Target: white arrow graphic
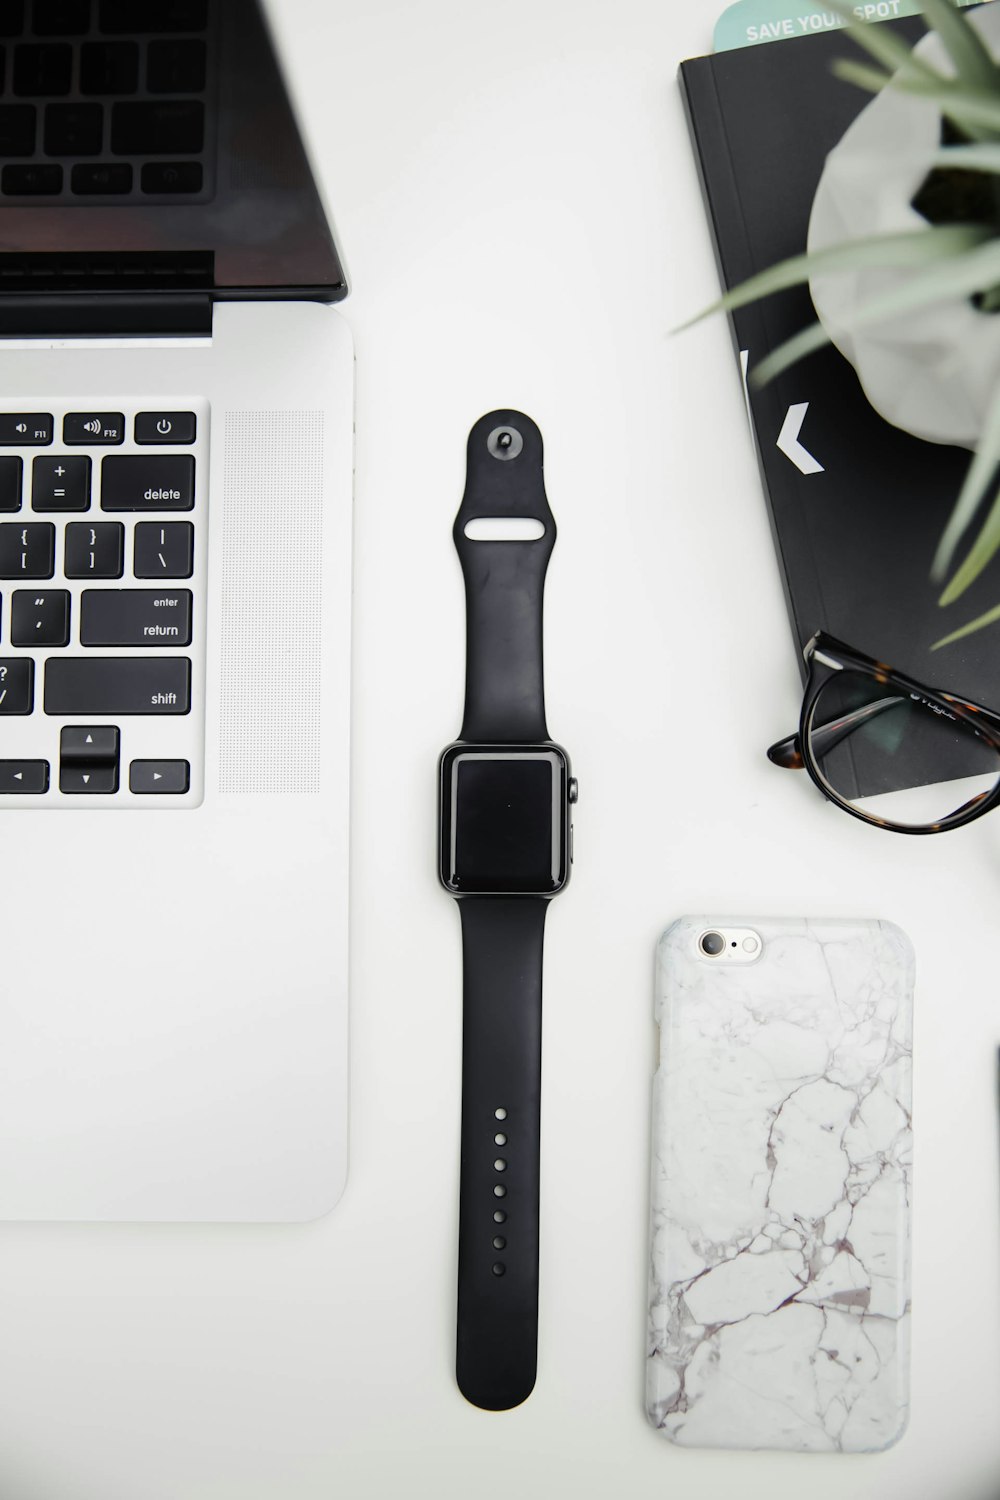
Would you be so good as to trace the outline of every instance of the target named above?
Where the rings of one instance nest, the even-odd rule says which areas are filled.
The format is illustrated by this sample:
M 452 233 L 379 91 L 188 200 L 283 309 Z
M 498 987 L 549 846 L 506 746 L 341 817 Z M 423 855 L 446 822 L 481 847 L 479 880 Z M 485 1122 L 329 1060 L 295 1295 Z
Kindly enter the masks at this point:
M 21 780 L 23 779 L 23 773 L 19 772 L 14 773 L 14 779 Z
M 799 437 L 809 406 L 809 402 L 791 405 L 784 422 L 776 445 L 805 476 L 825 472 L 824 468 L 800 442 Z
M 90 779 L 90 774 L 83 774 L 82 777 L 84 784 L 88 784 Z
M 154 772 L 153 775 L 153 779 L 154 781 L 162 779 L 162 773 L 158 773 Z

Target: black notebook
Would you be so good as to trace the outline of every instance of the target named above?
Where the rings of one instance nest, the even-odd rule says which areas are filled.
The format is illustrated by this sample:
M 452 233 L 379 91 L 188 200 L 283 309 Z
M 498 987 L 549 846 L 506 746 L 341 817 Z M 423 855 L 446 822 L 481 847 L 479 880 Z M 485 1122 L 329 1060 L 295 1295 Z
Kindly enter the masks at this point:
M 928 683 L 1000 708 L 1000 624 L 932 653 L 932 644 L 1000 602 L 1000 563 L 993 563 L 956 604 L 941 610 L 929 574 L 932 558 L 969 463 L 968 450 L 918 440 L 891 426 L 869 406 L 851 365 L 832 347 L 814 354 L 763 390 L 750 395 L 764 485 L 793 628 L 800 647 L 821 627 L 857 648 Z M 827 154 L 871 97 L 832 76 L 834 59 L 862 54 L 843 30 L 753 47 L 685 62 L 679 70 L 722 279 L 728 289 L 775 262 L 805 250 L 812 202 Z M 735 314 L 732 321 L 737 353 L 748 351 L 751 370 L 771 350 L 815 319 L 807 288 L 780 293 Z M 824 468 L 805 476 L 776 445 L 791 405 L 809 404 L 799 440 Z M 924 22 L 919 18 L 885 23 L 910 41 L 924 34 Z

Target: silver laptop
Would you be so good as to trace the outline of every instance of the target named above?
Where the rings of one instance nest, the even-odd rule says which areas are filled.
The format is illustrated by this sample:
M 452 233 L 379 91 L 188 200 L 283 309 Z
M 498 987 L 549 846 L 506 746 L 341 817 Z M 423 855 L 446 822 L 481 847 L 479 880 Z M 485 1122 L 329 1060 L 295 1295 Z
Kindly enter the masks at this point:
M 256 0 L 9 0 L 0 11 L 5 78 L 0 107 L 0 828 L 3 853 L 3 920 L 0 929 L 0 1218 L 37 1220 L 304 1221 L 331 1209 L 345 1184 L 347 1113 L 347 930 L 353 357 L 347 327 L 328 303 L 346 294 L 345 278 Z

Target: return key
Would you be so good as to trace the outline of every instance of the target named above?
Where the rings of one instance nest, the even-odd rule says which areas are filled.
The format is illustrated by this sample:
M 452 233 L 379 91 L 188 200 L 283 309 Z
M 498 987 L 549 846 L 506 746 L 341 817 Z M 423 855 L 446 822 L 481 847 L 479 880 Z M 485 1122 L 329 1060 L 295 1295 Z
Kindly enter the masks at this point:
M 191 643 L 192 591 L 175 590 L 83 590 L 81 606 L 81 645 L 86 646 L 183 646 Z

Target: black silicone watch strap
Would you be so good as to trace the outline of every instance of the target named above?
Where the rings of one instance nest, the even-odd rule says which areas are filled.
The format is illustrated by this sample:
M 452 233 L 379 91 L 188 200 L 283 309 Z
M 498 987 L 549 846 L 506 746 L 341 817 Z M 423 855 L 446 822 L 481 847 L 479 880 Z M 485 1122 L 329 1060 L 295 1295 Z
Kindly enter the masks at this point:
M 466 489 L 454 528 L 454 538 L 466 581 L 467 611 L 467 651 L 465 716 L 460 738 L 467 741 L 532 743 L 548 740 L 544 703 L 542 628 L 544 581 L 557 530 L 544 489 L 542 436 L 536 424 L 521 412 L 500 409 L 481 418 L 472 429 L 468 444 Z M 537 540 L 471 540 L 465 535 L 468 522 L 487 518 L 523 518 L 541 523 L 545 533 Z
M 459 902 L 463 930 L 464 974 L 463 1081 L 457 1344 L 457 1381 L 467 1400 L 484 1409 L 503 1410 L 517 1405 L 529 1395 L 535 1382 L 537 1341 L 540 1109 L 543 940 L 547 901 L 533 897 L 468 897 Z

